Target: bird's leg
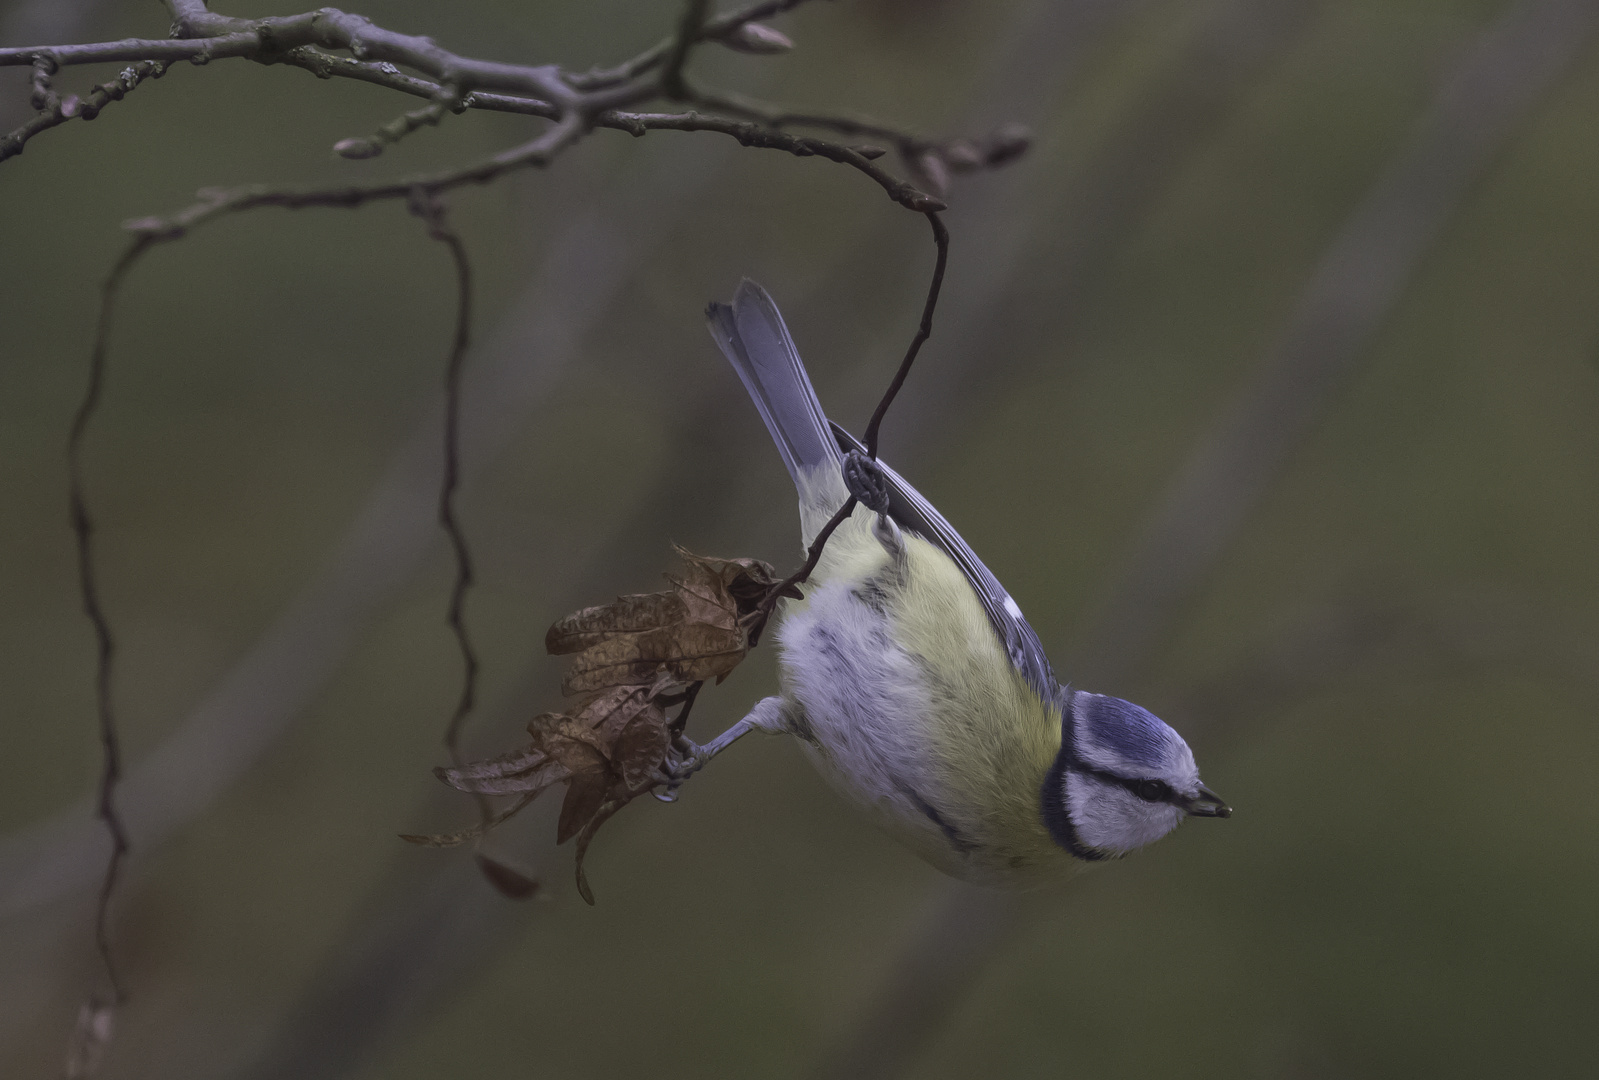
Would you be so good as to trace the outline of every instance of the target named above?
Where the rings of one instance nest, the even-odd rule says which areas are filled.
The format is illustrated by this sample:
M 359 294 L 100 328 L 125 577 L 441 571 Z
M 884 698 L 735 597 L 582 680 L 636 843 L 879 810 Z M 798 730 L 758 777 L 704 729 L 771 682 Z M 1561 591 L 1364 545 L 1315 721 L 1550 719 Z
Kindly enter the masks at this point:
M 879 513 L 872 523 L 873 534 L 888 554 L 893 565 L 899 572 L 903 573 L 905 562 L 905 549 L 903 536 L 899 527 L 886 513 Z
M 675 801 L 677 788 L 711 759 L 746 734 L 758 730 L 773 734 L 785 733 L 790 730 L 786 704 L 782 698 L 774 696 L 763 699 L 742 719 L 705 745 L 698 745 L 681 735 L 676 736 L 660 769 L 661 781 L 666 789 L 655 796 L 663 801 Z
M 904 557 L 904 543 L 899 528 L 888 515 L 889 501 L 889 489 L 887 481 L 878 462 L 855 449 L 846 455 L 842 464 L 842 472 L 846 487 L 859 503 L 877 514 L 872 527 L 874 535 L 882 545 L 896 565 L 902 565 Z

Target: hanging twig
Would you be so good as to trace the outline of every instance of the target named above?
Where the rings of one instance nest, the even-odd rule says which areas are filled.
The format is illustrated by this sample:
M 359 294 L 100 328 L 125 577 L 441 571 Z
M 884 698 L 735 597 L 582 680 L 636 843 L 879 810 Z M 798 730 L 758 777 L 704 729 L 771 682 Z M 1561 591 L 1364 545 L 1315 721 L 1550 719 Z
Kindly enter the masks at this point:
M 104 608 L 95 571 L 93 547 L 94 523 L 87 506 L 84 458 L 85 440 L 103 394 L 114 301 L 126 274 L 151 245 L 149 238 L 139 237 L 126 249 L 103 284 L 86 386 L 71 426 L 67 446 L 69 485 L 69 518 L 76 545 L 78 581 L 83 611 L 92 626 L 96 643 L 95 697 L 102 766 L 96 800 L 96 815 L 104 824 L 111 843 L 95 906 L 95 942 L 110 991 L 106 998 L 95 995 L 83 1006 L 69 1055 L 68 1076 L 86 1076 L 93 1072 L 104 1044 L 109 1040 L 115 1012 L 127 997 L 112 950 L 109 929 L 110 909 L 131 842 L 115 800 L 122 772 L 121 745 L 113 706 L 112 681 L 116 645 Z
M 458 647 L 462 663 L 462 685 L 455 708 L 445 729 L 444 743 L 455 763 L 460 764 L 458 744 L 462 725 L 474 707 L 479 662 L 464 620 L 465 599 L 474 581 L 473 563 L 467 541 L 456 514 L 455 501 L 460 481 L 460 423 L 462 375 L 470 338 L 472 279 L 470 265 L 462 238 L 447 224 L 445 208 L 441 203 L 418 190 L 413 196 L 408 209 L 425 222 L 430 238 L 448 247 L 457 279 L 457 307 L 453 338 L 444 377 L 445 400 L 443 434 L 443 464 L 437 518 L 449 541 L 456 566 L 446 620 Z
M 947 230 L 936 211 L 926 215 L 932 229 L 937 252 L 934 272 L 927 294 L 919 327 L 894 377 L 875 410 L 866 428 L 863 440 L 869 457 L 875 460 L 877 456 L 879 427 L 887 411 L 902 387 L 921 348 L 932 332 L 932 320 L 938 301 L 947 265 L 949 238 Z
M 445 403 L 442 445 L 443 462 L 437 518 L 450 543 L 455 569 L 445 622 L 456 642 L 462 665 L 461 687 L 442 740 L 453 765 L 458 768 L 466 762 L 459 745 L 465 723 L 475 707 L 480 663 L 465 620 L 465 599 L 475 580 L 474 565 L 466 537 L 457 517 L 455 501 L 461 478 L 461 420 L 463 372 L 470 339 L 473 288 L 471 267 L 463 240 L 448 224 L 443 203 L 419 190 L 410 197 L 409 210 L 425 222 L 429 236 L 449 248 L 457 281 L 457 304 L 453 338 L 444 374 Z M 476 845 L 501 818 L 487 797 L 476 792 L 472 795 L 480 818 L 474 846 L 475 861 L 487 880 L 504 895 L 522 900 L 536 893 L 537 881 L 483 853 Z
M 876 459 L 878 432 L 884 417 L 903 385 L 922 346 L 931 335 L 933 318 L 938 302 L 948 260 L 949 235 L 937 212 L 928 212 L 926 216 L 931 225 L 936 248 L 935 267 L 929 286 L 918 328 L 893 378 L 881 398 L 867 426 L 864 441 L 870 457 Z M 772 587 L 763 600 L 750 634 L 751 647 L 757 644 L 778 600 L 785 596 L 800 597 L 798 586 L 807 582 L 818 563 L 827 542 L 836 530 L 852 513 L 858 502 L 852 494 L 818 533 L 809 548 L 805 562 L 790 576 Z

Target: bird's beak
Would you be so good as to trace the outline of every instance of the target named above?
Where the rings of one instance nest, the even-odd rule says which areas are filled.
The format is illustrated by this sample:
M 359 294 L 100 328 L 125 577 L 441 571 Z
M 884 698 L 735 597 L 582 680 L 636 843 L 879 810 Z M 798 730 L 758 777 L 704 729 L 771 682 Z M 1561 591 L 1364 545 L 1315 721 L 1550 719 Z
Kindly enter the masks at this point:
M 1197 797 L 1189 801 L 1187 809 L 1188 816 L 1226 818 L 1231 816 L 1232 810 L 1219 796 L 1203 785 L 1199 785 Z

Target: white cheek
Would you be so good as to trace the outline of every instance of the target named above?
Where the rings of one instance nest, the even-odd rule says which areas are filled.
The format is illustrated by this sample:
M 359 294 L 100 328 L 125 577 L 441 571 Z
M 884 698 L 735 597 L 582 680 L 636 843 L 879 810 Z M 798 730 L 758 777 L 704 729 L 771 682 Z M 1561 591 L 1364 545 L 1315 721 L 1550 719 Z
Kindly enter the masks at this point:
M 1124 853 L 1159 839 L 1176 827 L 1182 820 L 1183 811 L 1168 804 L 1145 802 L 1119 786 L 1078 774 L 1067 785 L 1068 808 L 1080 841 L 1090 847 Z

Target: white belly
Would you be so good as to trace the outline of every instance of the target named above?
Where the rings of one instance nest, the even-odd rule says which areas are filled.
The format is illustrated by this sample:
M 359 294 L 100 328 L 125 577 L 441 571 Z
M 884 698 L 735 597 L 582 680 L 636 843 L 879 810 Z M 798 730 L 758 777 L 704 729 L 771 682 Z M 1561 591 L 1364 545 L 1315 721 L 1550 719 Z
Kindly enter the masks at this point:
M 807 605 L 786 619 L 779 633 L 786 695 L 795 705 L 792 730 L 809 746 L 821 772 L 842 792 L 865 807 L 893 834 L 946 871 L 962 876 L 971 844 L 951 823 L 955 816 L 939 807 L 947 796 L 938 761 L 930 751 L 937 741 L 924 729 L 932 714 L 924 662 L 894 643 L 882 596 L 865 582 L 834 581 L 812 591 Z

